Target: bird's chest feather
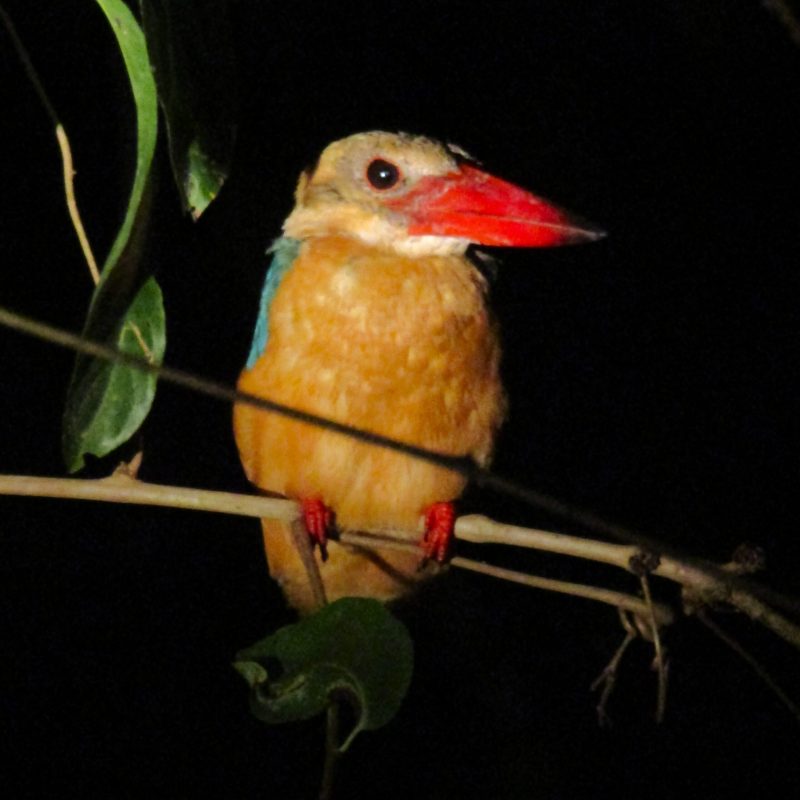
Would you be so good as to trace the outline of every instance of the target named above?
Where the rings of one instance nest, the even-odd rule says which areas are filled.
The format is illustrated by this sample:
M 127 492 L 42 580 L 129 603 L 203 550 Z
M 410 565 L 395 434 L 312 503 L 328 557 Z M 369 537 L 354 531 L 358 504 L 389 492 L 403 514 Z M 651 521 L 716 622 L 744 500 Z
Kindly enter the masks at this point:
M 300 371 L 320 386 L 335 384 L 340 392 L 364 395 L 414 391 L 430 385 L 445 391 L 450 383 L 480 379 L 496 360 L 497 342 L 486 304 L 483 278 L 465 258 L 456 256 L 404 257 L 360 245 L 349 239 L 331 237 L 306 242 L 277 290 L 269 310 L 269 338 L 264 356 L 276 381 L 292 383 Z
M 266 348 L 242 375 L 238 387 L 290 406 L 417 445 L 486 462 L 506 407 L 499 377 L 499 345 L 485 304 L 483 278 L 468 261 L 455 257 L 403 258 L 370 249 L 343 238 L 306 241 L 283 277 L 269 306 Z M 339 523 L 354 527 L 388 523 L 412 527 L 428 504 L 460 495 L 465 478 L 422 461 L 279 416 L 236 405 L 234 417 L 237 441 L 248 476 L 260 487 L 295 497 L 321 497 L 336 510 Z

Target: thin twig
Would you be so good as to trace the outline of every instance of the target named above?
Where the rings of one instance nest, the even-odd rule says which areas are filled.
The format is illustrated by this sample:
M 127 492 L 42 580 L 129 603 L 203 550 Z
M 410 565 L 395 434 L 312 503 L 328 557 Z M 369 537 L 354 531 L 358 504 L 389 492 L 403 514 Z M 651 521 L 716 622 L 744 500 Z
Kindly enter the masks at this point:
M 739 643 L 723 630 L 710 616 L 704 608 L 697 612 L 696 617 L 715 635 L 738 655 L 757 675 L 767 686 L 792 715 L 800 723 L 800 708 L 777 683 L 759 661 Z
M 54 126 L 59 125 L 59 119 L 34 66 L 31 58 L 18 34 L 8 13 L 0 5 L 0 16 L 10 36 L 12 43 L 23 66 L 25 72 Z
M 74 192 L 74 170 L 71 150 L 66 132 L 61 122 L 38 74 L 32 60 L 6 11 L 0 6 L 0 16 L 7 30 L 25 72 L 53 125 L 61 155 L 67 208 L 93 281 L 96 286 L 99 282 L 100 274 L 80 216 Z
M 81 248 L 93 281 L 96 287 L 100 280 L 100 275 L 98 267 L 80 216 L 74 191 L 74 174 L 72 155 L 67 135 L 62 123 L 58 123 L 56 127 L 56 135 L 61 153 L 62 160 L 66 203 L 73 227 L 78 237 Z
M 648 610 L 648 616 L 650 624 L 653 644 L 655 652 L 654 665 L 657 671 L 658 679 L 657 703 L 655 719 L 658 724 L 662 723 L 664 719 L 666 708 L 667 684 L 667 665 L 661 639 L 660 627 L 650 589 L 648 575 L 642 573 L 640 580 L 643 594 Z
M 629 611 L 638 616 L 649 614 L 646 604 L 634 596 L 612 590 L 571 582 L 549 579 L 491 565 L 458 556 L 454 556 L 450 562 L 452 566 L 488 575 L 505 580 L 544 590 L 583 598 L 606 604 Z M 653 611 L 660 625 L 669 624 L 674 621 L 674 615 L 666 605 L 654 604 Z
M 611 695 L 615 687 L 620 664 L 625 653 L 630 645 L 638 636 L 637 627 L 628 621 L 626 613 L 620 609 L 619 614 L 625 633 L 625 637 L 607 665 L 596 679 L 591 683 L 590 690 L 595 691 L 602 686 L 601 696 L 596 707 L 598 718 L 598 724 L 602 727 L 610 727 L 611 719 L 606 710 Z
M 134 335 L 140 347 L 145 358 L 152 363 L 154 360 L 153 352 L 149 348 L 139 327 L 135 322 L 127 321 L 126 324 Z

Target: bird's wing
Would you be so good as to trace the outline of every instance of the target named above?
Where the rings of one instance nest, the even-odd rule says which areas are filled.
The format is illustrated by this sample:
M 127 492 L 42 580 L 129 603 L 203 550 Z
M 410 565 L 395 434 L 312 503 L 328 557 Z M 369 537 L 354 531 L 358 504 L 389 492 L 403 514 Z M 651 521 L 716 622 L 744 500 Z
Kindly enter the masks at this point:
M 253 339 L 247 361 L 247 368 L 251 369 L 265 350 L 269 332 L 269 308 L 282 279 L 297 257 L 300 245 L 299 240 L 282 237 L 275 240 L 267 252 L 272 254 L 272 260 L 267 271 L 261 295 Z

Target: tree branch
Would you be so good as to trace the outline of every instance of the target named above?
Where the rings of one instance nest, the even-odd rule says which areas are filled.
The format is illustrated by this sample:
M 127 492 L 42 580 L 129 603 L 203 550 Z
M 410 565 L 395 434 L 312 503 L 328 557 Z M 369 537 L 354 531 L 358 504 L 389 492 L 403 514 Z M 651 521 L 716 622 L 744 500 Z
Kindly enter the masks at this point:
M 93 480 L 11 475 L 0 476 L 0 495 L 38 496 L 160 506 L 282 520 L 290 523 L 300 519 L 300 510 L 295 501 L 207 490 L 200 490 L 142 482 L 121 471 L 109 477 Z M 738 578 L 713 565 L 708 570 L 678 559 L 662 556 L 651 574 L 683 585 L 687 613 L 711 601 L 729 603 L 800 650 L 800 627 L 776 611 L 753 592 L 743 586 Z M 477 543 L 505 544 L 536 549 L 608 564 L 631 572 L 630 561 L 639 552 L 636 547 L 608 543 L 546 531 L 502 524 L 478 514 L 458 518 L 455 528 L 456 538 Z M 638 598 L 608 590 L 525 575 L 456 557 L 452 565 L 554 591 L 565 592 L 624 608 L 646 619 L 646 604 Z M 343 533 L 342 542 L 377 547 L 415 547 L 408 539 L 386 531 L 381 531 L 374 535 Z M 671 611 L 665 606 L 654 604 L 653 609 L 657 622 L 664 625 L 671 617 Z
M 459 556 L 453 556 L 449 562 L 451 566 L 544 590 L 583 598 L 607 604 L 628 611 L 645 620 L 651 615 L 646 601 L 632 595 L 608 589 L 582 584 L 546 578 L 496 566 Z M 365 548 L 380 548 L 419 552 L 418 545 L 405 538 L 395 538 L 345 531 L 340 534 L 339 539 L 342 543 Z M 658 625 L 667 625 L 674 622 L 674 615 L 671 609 L 663 604 L 653 603 L 653 611 Z M 456 537 L 461 538 L 458 533 L 460 519 L 456 524 Z M 473 517 L 463 517 L 464 521 Z M 487 517 L 479 517 L 490 522 Z M 587 544 L 595 544 L 587 540 Z

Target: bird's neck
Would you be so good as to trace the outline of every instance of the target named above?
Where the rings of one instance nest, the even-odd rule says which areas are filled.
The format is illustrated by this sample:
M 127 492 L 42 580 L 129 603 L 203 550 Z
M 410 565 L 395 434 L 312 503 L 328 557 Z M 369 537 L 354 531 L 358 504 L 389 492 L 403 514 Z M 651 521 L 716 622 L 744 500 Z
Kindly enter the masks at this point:
M 341 237 L 353 239 L 362 244 L 402 256 L 413 257 L 464 255 L 470 243 L 464 239 L 440 236 L 409 236 L 402 220 L 396 215 L 379 213 L 357 206 L 345 204 L 341 206 L 319 208 L 314 205 L 297 205 L 284 223 L 283 228 L 285 237 L 302 241 L 316 238 Z

